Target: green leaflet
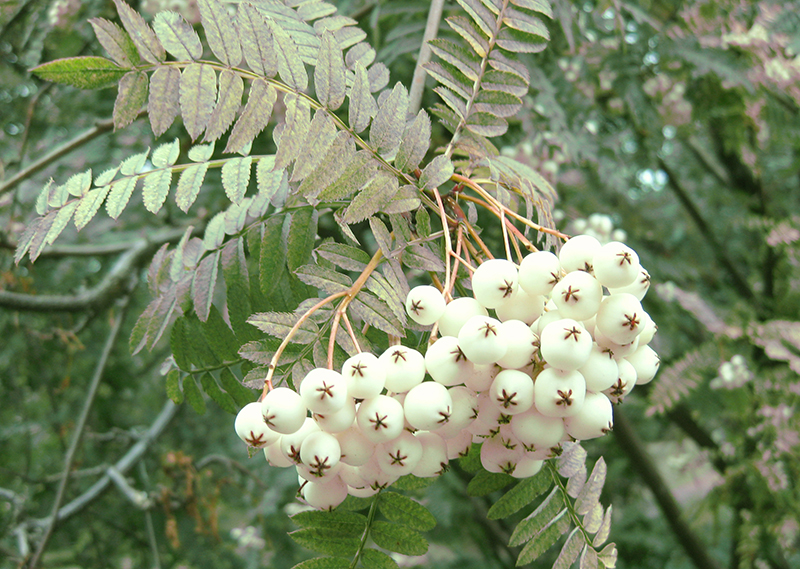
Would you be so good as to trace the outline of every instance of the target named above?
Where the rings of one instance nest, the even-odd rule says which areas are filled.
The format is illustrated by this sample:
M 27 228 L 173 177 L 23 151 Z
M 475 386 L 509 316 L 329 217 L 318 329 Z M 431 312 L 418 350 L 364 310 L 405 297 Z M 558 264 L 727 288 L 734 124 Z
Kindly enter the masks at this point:
M 285 232 L 289 226 L 285 223 L 286 217 L 282 214 L 278 214 L 267 219 L 263 225 L 260 247 L 259 264 L 259 275 L 260 289 L 264 295 L 270 295 L 280 280 L 280 276 L 285 269 L 286 254 L 285 243 Z
M 251 171 L 252 157 L 246 156 L 247 157 L 233 158 L 225 162 L 222 168 L 222 181 L 227 197 L 235 204 L 240 203 L 244 197 L 250 181 Z
M 586 543 L 584 535 L 577 526 L 570 534 L 561 550 L 557 559 L 553 566 L 553 569 L 569 569 L 577 558 Z
M 132 71 L 123 76 L 119 83 L 118 92 L 114 107 L 113 116 L 115 129 L 119 129 L 128 125 L 134 121 L 147 100 L 148 84 L 148 77 L 145 73 Z
M 345 132 L 339 132 L 322 160 L 313 172 L 304 179 L 297 191 L 301 195 L 305 196 L 311 203 L 315 202 L 322 191 L 339 178 L 351 162 L 356 153 L 354 144 L 349 134 Z
M 165 389 L 168 396 L 175 404 L 179 404 L 183 402 L 184 397 L 180 387 L 180 371 L 176 369 L 172 369 L 167 375 L 165 381 Z
M 606 511 L 603 517 L 603 520 L 593 539 L 592 546 L 596 548 L 604 544 L 608 538 L 610 533 L 612 510 L 612 506 L 609 506 Z
M 370 259 L 369 255 L 362 249 L 348 245 L 337 243 L 332 241 L 328 241 L 320 245 L 316 250 L 317 254 L 338 266 L 346 270 L 360 272 L 365 268 Z
M 256 73 L 265 77 L 273 77 L 277 71 L 277 61 L 273 45 L 272 34 L 266 20 L 261 12 L 253 5 L 249 3 L 241 3 L 238 8 L 236 22 L 240 35 L 241 45 L 247 65 Z
M 508 128 L 507 122 L 501 117 L 489 113 L 476 111 L 470 114 L 466 122 L 466 128 L 472 132 L 481 136 L 490 137 L 500 136 L 506 132 Z
M 186 400 L 196 412 L 201 415 L 205 413 L 206 409 L 206 403 L 192 375 L 190 373 L 184 377 L 182 382 L 183 390 Z
M 388 550 L 406 555 L 411 555 L 415 556 L 422 555 L 428 551 L 428 544 L 424 537 L 416 531 L 402 525 L 379 521 L 374 521 L 370 531 L 370 536 L 378 546 Z
M 362 535 L 367 523 L 367 517 L 359 513 L 348 511 L 339 511 L 338 509 L 334 511 L 320 511 L 314 510 L 301 512 L 291 516 L 292 521 L 299 526 L 305 528 L 315 528 L 328 531 L 332 534 L 347 537 L 359 537 Z
M 212 66 L 198 63 L 192 63 L 185 68 L 181 74 L 180 87 L 180 106 L 185 128 L 193 140 L 197 139 L 207 127 L 213 110 L 217 92 L 216 74 Z
M 285 338 L 291 329 L 297 322 L 299 316 L 290 313 L 270 312 L 259 312 L 249 317 L 247 322 L 265 333 L 280 339 Z M 306 320 L 297 330 L 292 339 L 293 342 L 301 344 L 307 344 L 316 340 L 318 336 L 319 332 L 318 326 L 311 320 Z
M 312 264 L 307 264 L 296 269 L 294 273 L 303 283 L 316 288 L 327 294 L 333 294 L 346 291 L 352 286 L 352 280 L 346 275 L 337 272 L 331 269 Z
M 222 391 L 211 374 L 207 372 L 202 375 L 200 381 L 204 392 L 218 405 L 224 410 L 229 413 L 235 415 L 238 413 L 239 409 L 238 407 L 230 395 Z
M 275 168 L 280 169 L 286 167 L 298 157 L 310 129 L 310 108 L 307 99 L 288 94 L 283 97 L 286 108 L 286 114 L 285 125 L 281 133 L 275 158 Z
M 238 407 L 242 407 L 253 400 L 255 394 L 252 390 L 245 387 L 240 382 L 227 367 L 220 370 L 219 381 L 225 391 L 231 396 Z
M 188 166 L 182 173 L 179 179 L 176 194 L 176 203 L 182 211 L 187 212 L 196 199 L 208 169 L 208 163 L 204 162 L 203 163 L 195 164 Z
M 362 290 L 351 303 L 350 306 L 354 314 L 370 325 L 389 334 L 401 337 L 405 336 L 403 325 L 386 304 L 386 303 L 372 294 Z
M 239 344 L 233 332 L 225 321 L 217 308 L 212 305 L 207 319 L 202 325 L 203 336 L 217 358 L 223 362 L 229 362 L 239 360 L 238 352 Z
M 158 213 L 167 197 L 170 187 L 172 179 L 172 171 L 169 169 L 155 171 L 144 177 L 143 194 L 143 201 L 146 209 L 152 213 Z
M 362 150 L 355 154 L 338 177 L 331 176 L 329 185 L 317 195 L 318 199 L 322 201 L 331 201 L 340 200 L 358 191 L 370 183 L 377 174 L 378 164 L 370 151 Z
M 378 110 L 370 128 L 370 142 L 380 155 L 393 157 L 398 149 L 406 123 L 406 116 L 409 102 L 408 93 L 404 85 L 398 82 Z
M 389 520 L 395 522 L 400 523 L 414 530 L 423 531 L 428 531 L 432 529 L 436 526 L 436 521 L 432 514 L 423 506 L 410 498 L 394 492 L 384 492 L 380 494 L 378 506 L 381 513 Z
M 399 189 L 397 178 L 385 171 L 379 170 L 373 178 L 364 186 L 360 190 L 353 199 L 342 215 L 341 221 L 346 224 L 353 224 L 365 220 L 383 209 L 387 202 L 391 200 Z
M 301 57 L 297 46 L 294 41 L 281 26 L 270 20 L 268 24 L 272 33 L 274 50 L 277 57 L 277 66 L 280 77 L 290 86 L 299 91 L 305 91 L 308 85 L 308 77 Z
M 518 566 L 528 564 L 536 559 L 556 542 L 560 536 L 564 534 L 570 527 L 569 517 L 566 510 L 562 510 L 546 527 L 524 546 L 518 557 L 516 565 Z
M 292 569 L 349 569 L 350 565 L 349 560 L 340 558 L 326 557 L 319 558 L 315 558 L 304 561 L 294 566 Z
M 203 26 L 209 46 L 216 57 L 223 63 L 230 67 L 238 66 L 242 59 L 242 53 L 237 31 L 230 16 L 227 11 L 227 7 L 222 3 L 211 0 L 198 0 L 198 5 Z
M 353 84 L 350 91 L 349 116 L 349 124 L 355 133 L 360 133 L 368 126 L 372 118 L 377 112 L 377 105 L 370 91 L 368 75 L 366 70 L 360 63 L 356 63 L 354 69 L 355 74 Z
M 548 470 L 542 469 L 537 475 L 523 480 L 503 495 L 489 510 L 487 515 L 489 519 L 499 519 L 507 517 L 531 503 L 534 499 L 548 489 L 552 485 L 552 480 Z
M 424 189 L 433 189 L 447 182 L 454 173 L 454 167 L 448 156 L 443 155 L 439 155 L 432 160 L 423 170 L 419 180 L 419 185 Z
M 480 470 L 470 481 L 467 487 L 467 494 L 471 496 L 484 496 L 501 489 L 513 482 L 515 479 L 510 475 L 503 473 L 492 473 L 485 470 Z
M 362 551 L 361 558 L 361 564 L 366 569 L 398 569 L 398 564 L 390 556 L 383 552 L 375 549 L 366 548 Z
M 395 167 L 402 171 L 407 172 L 412 171 L 417 168 L 427 152 L 430 144 L 431 130 L 430 119 L 424 109 L 421 109 L 412 123 L 405 131 L 402 137 L 399 148 L 394 161 Z
M 292 173 L 291 181 L 301 181 L 315 169 L 323 159 L 336 138 L 338 132 L 335 124 L 328 113 L 322 109 L 318 109 L 315 114 L 310 124 L 308 135 L 304 141 Z
M 93 18 L 88 21 L 92 26 L 98 40 L 110 57 L 121 67 L 128 68 L 132 67 L 140 62 L 140 56 L 128 33 L 116 24 L 103 18 Z
M 195 272 L 193 277 L 191 291 L 194 310 L 200 320 L 204 322 L 207 320 L 213 299 L 213 295 L 217 278 L 220 252 L 216 251 L 203 259 Z
M 309 549 L 325 554 L 335 556 L 351 558 L 355 553 L 359 544 L 359 539 L 355 537 L 347 537 L 336 534 L 327 529 L 311 528 L 304 528 L 289 533 L 289 536 L 300 545 Z
M 515 547 L 528 542 L 552 521 L 559 512 L 565 512 L 564 507 L 564 501 L 559 487 L 554 487 L 553 489 L 537 508 L 528 516 L 520 522 L 514 530 L 509 540 L 509 547 Z
M 300 266 L 308 263 L 314 246 L 317 230 L 318 211 L 310 207 L 296 209 L 286 217 L 289 219 L 289 229 L 286 243 L 287 253 L 287 265 L 290 272 L 294 272 Z
M 244 88 L 244 84 L 241 76 L 228 69 L 223 69 L 219 75 L 219 86 L 216 105 L 210 116 L 205 136 L 204 141 L 215 141 L 224 134 L 233 122 L 240 107 Z
M 109 193 L 106 202 L 106 209 L 110 217 L 117 219 L 127 204 L 133 192 L 139 178 L 135 176 L 119 179 L 111 184 Z
M 277 91 L 263 79 L 255 79 L 251 85 L 247 102 L 244 109 L 235 124 L 229 137 L 225 152 L 238 152 L 249 145 L 253 140 L 268 124 L 277 98 Z
M 153 28 L 157 36 L 166 50 L 178 60 L 192 60 L 201 59 L 203 48 L 200 39 L 193 27 L 179 13 L 168 11 L 156 13 L 153 23 Z
M 164 48 L 151 28 L 146 24 L 141 16 L 122 0 L 114 0 L 120 19 L 125 29 L 130 35 L 132 41 L 136 47 L 142 59 L 152 64 L 157 64 L 164 61 L 166 57 Z
M 112 61 L 102 57 L 86 56 L 73 58 L 57 59 L 38 66 L 31 70 L 34 74 L 44 80 L 72 86 L 82 89 L 96 89 L 115 86 L 129 71 L 118 66 Z
M 157 68 L 150 78 L 149 96 L 147 109 L 153 133 L 157 137 L 164 133 L 171 125 L 180 113 L 180 104 L 179 100 L 181 73 L 179 69 L 169 66 L 162 66 Z
M 99 209 L 106 197 L 111 187 L 109 184 L 104 186 L 90 190 L 82 197 L 76 210 L 73 216 L 73 220 L 77 230 L 80 231 L 92 219 Z

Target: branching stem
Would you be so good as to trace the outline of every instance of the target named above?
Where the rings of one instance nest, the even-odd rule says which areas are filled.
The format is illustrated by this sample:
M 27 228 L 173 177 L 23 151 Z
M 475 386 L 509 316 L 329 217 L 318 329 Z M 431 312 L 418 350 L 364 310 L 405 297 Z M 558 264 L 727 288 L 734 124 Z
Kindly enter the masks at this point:
M 378 502 L 380 498 L 380 491 L 375 496 L 369 510 L 366 525 L 363 534 L 362 534 L 358 548 L 350 565 L 350 569 L 355 569 L 366 545 L 368 541 L 371 528 L 378 509 Z

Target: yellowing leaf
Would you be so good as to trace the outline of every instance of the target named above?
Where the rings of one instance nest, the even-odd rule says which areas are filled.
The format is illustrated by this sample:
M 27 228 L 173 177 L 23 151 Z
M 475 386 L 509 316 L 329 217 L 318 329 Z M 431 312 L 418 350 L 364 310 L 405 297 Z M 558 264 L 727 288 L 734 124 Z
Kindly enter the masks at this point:
M 195 60 L 202 56 L 203 48 L 198 35 L 193 28 L 180 14 L 169 11 L 164 11 L 156 14 L 153 24 L 154 31 L 168 52 L 180 61 Z
M 148 109 L 149 118 L 153 133 L 157 137 L 164 133 L 171 125 L 176 117 L 180 114 L 180 102 L 179 97 L 180 93 L 181 73 L 177 68 L 169 66 L 161 66 L 151 75 L 149 92 Z
M 44 80 L 72 86 L 82 89 L 95 89 L 104 88 L 116 85 L 129 70 L 118 66 L 112 61 L 102 57 L 86 56 L 73 58 L 59 59 L 37 66 L 30 71 Z
M 139 72 L 130 72 L 120 79 L 118 92 L 114 107 L 113 118 L 115 129 L 119 129 L 128 125 L 135 120 L 147 100 L 148 84 L 148 77 L 145 73 Z

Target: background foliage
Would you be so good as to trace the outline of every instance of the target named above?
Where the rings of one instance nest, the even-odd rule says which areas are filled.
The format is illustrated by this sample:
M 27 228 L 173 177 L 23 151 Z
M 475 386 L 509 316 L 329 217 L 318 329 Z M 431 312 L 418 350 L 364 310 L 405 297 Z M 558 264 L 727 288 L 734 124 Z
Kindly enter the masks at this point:
M 523 55 L 531 87 L 503 128 L 493 121 L 497 147 L 542 175 L 557 189 L 564 230 L 577 233 L 576 221 L 594 212 L 609 214 L 627 234 L 657 284 L 644 305 L 660 326 L 655 345 L 663 360 L 659 377 L 618 409 L 615 435 L 586 445 L 592 463 L 602 454 L 609 469 L 602 502 L 613 505 L 612 539 L 619 549 L 618 567 L 797 567 L 800 439 L 794 410 L 800 396 L 800 325 L 798 321 L 798 112 L 800 101 L 797 6 L 790 3 L 739 2 L 579 3 L 554 2 L 547 50 Z M 83 91 L 38 80 L 28 70 L 64 56 L 104 56 L 87 18 L 118 19 L 112 2 L 31 1 L 0 6 L 2 130 L 0 200 L 3 254 L 0 324 L 5 340 L 0 348 L 0 411 L 2 564 L 18 566 L 39 540 L 61 481 L 64 456 L 75 458 L 64 504 L 98 487 L 104 491 L 57 527 L 42 563 L 47 566 L 292 566 L 311 555 L 286 535 L 298 527 L 284 514 L 294 512 L 295 473 L 267 468 L 260 458 L 249 459 L 232 432 L 230 411 L 247 398 L 232 385 L 219 361 L 244 363 L 212 324 L 224 318 L 210 306 L 196 313 L 202 294 L 192 296 L 196 315 L 183 318 L 170 333 L 196 339 L 195 356 L 209 358 L 194 375 L 167 373 L 173 361 L 187 369 L 156 326 L 135 332 L 138 316 L 174 281 L 167 276 L 150 292 L 145 285 L 150 260 L 163 242 L 178 243 L 188 227 L 207 227 L 216 213 L 229 208 L 231 191 L 225 172 L 212 169 L 190 210 L 168 198 L 155 218 L 136 195 L 118 221 L 100 214 L 79 233 L 69 226 L 56 244 L 42 248 L 36 263 L 14 261 L 14 252 L 33 216 L 40 190 L 51 176 L 60 183 L 89 168 L 97 174 L 135 154 L 178 139 L 184 164 L 191 141 L 176 123 L 156 142 L 148 121 L 120 113 L 114 89 Z M 425 534 L 431 545 L 423 558 L 399 558 L 402 564 L 442 567 L 512 567 L 520 550 L 505 546 L 526 510 L 501 520 L 486 514 L 503 492 L 467 496 L 467 464 L 426 489 L 406 491 L 429 507 L 438 525 Z M 411 84 L 430 2 L 340 2 L 337 9 L 357 22 L 387 68 L 384 85 Z M 256 295 L 240 311 L 293 310 L 309 289 L 286 274 L 288 285 Z M 310 211 L 271 217 L 266 224 L 277 242 L 292 234 L 293 251 L 309 249 Z M 149 21 L 164 8 L 178 10 L 189 23 L 199 24 L 197 4 L 147 2 L 135 6 Z M 73 456 L 69 445 L 91 388 L 97 389 L 80 448 Z M 88 131 L 92 134 L 61 159 L 46 159 L 51 149 Z M 319 237 L 340 237 L 338 226 L 329 214 L 313 220 Z M 276 349 L 254 327 L 233 325 L 235 334 L 266 343 L 257 353 Z M 276 148 L 272 135 L 255 140 L 251 155 L 272 154 Z M 448 145 L 449 133 L 434 119 L 431 149 Z M 453 112 L 428 88 L 421 106 Z M 212 247 L 230 272 L 237 251 Z M 487 223 L 484 239 L 499 251 L 502 235 Z M 272 112 L 290 122 L 291 104 L 283 99 Z M 464 14 L 458 3 L 445 3 L 445 16 Z M 231 397 L 205 397 L 217 382 Z M 550 567 L 559 551 L 555 549 L 536 562 Z M 439 37 L 458 40 L 442 19 Z M 298 258 L 276 264 L 295 270 L 306 261 Z M 369 237 L 369 227 L 355 224 L 354 236 Z M 133 332 L 133 347 L 148 345 L 131 357 L 127 343 Z M 745 365 L 720 367 L 738 354 Z M 165 394 L 188 402 L 173 408 Z M 44 157 L 41 170 L 25 170 Z M 124 457 L 138 456 L 127 471 Z

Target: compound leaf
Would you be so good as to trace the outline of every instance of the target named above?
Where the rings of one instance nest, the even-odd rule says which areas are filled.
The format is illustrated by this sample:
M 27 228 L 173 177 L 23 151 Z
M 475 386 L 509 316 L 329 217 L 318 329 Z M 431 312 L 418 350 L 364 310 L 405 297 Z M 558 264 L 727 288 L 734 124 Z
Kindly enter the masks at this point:
M 265 77 L 273 77 L 277 71 L 277 62 L 273 45 L 272 33 L 263 14 L 253 5 L 249 3 L 241 3 L 238 9 L 236 22 L 240 33 L 241 45 L 247 65 L 256 73 Z
M 251 85 L 247 102 L 243 111 L 236 122 L 229 137 L 225 152 L 237 152 L 249 145 L 253 140 L 268 124 L 277 98 L 277 91 L 263 79 L 255 79 Z
M 373 523 L 370 531 L 370 535 L 374 542 L 380 547 L 384 549 L 405 555 L 411 555 L 415 556 L 422 555 L 428 551 L 428 544 L 424 537 L 414 530 L 402 525 L 379 521 Z
M 432 529 L 436 526 L 436 521 L 432 514 L 422 505 L 410 498 L 394 492 L 382 492 L 379 497 L 378 507 L 382 514 L 391 521 L 402 524 L 414 530 L 423 531 L 428 531 Z
M 541 470 L 538 474 L 530 478 L 525 479 L 521 481 L 502 496 L 489 510 L 487 516 L 490 519 L 499 519 L 504 518 L 516 512 L 529 504 L 538 496 L 548 489 L 552 482 L 549 472 L 545 470 Z

